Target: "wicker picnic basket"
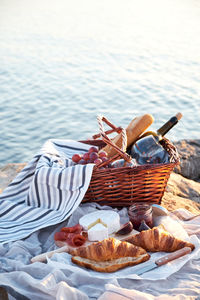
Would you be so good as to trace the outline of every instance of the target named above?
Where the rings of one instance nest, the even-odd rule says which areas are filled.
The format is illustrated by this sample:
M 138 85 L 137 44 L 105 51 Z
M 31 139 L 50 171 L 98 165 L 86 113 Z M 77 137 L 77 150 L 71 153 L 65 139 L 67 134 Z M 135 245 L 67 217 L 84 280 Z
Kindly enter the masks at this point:
M 94 167 L 94 169 L 89 187 L 82 202 L 95 202 L 101 205 L 107 205 L 113 207 L 128 207 L 137 202 L 155 203 L 160 204 L 170 175 L 174 168 L 179 162 L 179 156 L 176 148 L 168 139 L 164 138 L 162 139 L 161 143 L 168 153 L 170 157 L 170 163 L 149 164 L 132 167 L 109 168 L 105 168 L 106 165 L 117 159 L 123 158 L 127 161 L 130 161 L 130 156 L 124 151 L 113 144 L 111 139 L 108 138 L 108 134 L 115 132 L 123 132 L 122 137 L 126 131 L 121 128 L 115 126 L 104 117 L 97 117 L 100 125 L 100 134 L 94 135 L 92 140 L 80 141 L 98 147 L 99 150 L 107 144 L 115 148 L 117 154 L 106 162 Z M 113 129 L 104 132 L 102 125 L 103 121 Z

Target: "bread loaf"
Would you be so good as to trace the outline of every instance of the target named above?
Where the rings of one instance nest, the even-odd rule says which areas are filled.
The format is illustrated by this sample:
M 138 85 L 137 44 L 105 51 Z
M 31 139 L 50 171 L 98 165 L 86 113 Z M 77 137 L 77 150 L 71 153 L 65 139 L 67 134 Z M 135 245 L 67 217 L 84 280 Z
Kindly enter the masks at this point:
M 152 115 L 148 114 L 145 114 L 139 117 L 135 117 L 130 123 L 126 129 L 127 139 L 127 147 L 128 147 L 135 142 L 142 133 L 153 123 L 154 119 Z M 117 152 L 116 151 L 112 146 L 108 145 L 106 145 L 102 150 L 107 152 L 109 158 L 114 156 Z M 111 141 L 115 144 L 121 149 L 122 145 L 122 135 L 121 133 L 119 134 Z

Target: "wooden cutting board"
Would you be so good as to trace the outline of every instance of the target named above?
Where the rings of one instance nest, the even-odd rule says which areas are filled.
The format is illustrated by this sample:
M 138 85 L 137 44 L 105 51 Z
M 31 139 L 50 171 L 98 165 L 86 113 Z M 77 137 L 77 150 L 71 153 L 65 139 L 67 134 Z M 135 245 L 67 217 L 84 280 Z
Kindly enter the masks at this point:
M 65 252 L 70 253 L 70 250 L 75 249 L 78 247 L 73 247 L 68 245 L 66 242 L 60 241 L 55 241 L 55 243 L 58 248 L 52 251 L 46 252 L 32 258 L 31 260 L 32 264 L 34 262 L 45 262 L 47 259 L 48 258 L 52 257 L 55 253 L 60 253 Z M 129 234 L 123 235 L 118 235 L 114 233 L 114 234 L 109 235 L 109 237 L 112 237 L 122 241 L 128 237 L 138 233 L 139 232 L 133 229 Z M 88 246 L 89 245 L 93 243 L 93 242 L 87 240 L 83 246 L 82 247 Z

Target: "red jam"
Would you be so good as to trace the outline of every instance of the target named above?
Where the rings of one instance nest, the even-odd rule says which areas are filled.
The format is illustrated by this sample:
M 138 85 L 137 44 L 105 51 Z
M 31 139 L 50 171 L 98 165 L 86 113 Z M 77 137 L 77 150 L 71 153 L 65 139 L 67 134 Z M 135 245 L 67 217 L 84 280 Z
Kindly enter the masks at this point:
M 138 202 L 129 207 L 128 214 L 131 222 L 132 222 L 134 230 L 138 230 L 140 226 L 142 221 L 144 220 L 147 225 L 151 228 L 153 227 L 152 210 L 152 208 L 150 204 Z

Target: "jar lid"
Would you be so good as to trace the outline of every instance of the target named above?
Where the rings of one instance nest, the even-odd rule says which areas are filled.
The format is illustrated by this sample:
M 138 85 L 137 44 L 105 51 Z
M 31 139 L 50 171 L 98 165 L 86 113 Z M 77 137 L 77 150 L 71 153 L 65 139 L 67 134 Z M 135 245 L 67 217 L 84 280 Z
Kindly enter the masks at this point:
M 129 207 L 128 212 L 130 214 L 132 214 L 134 212 L 141 211 L 139 210 L 144 211 L 152 211 L 152 205 L 146 202 L 137 202 L 133 204 Z
M 152 207 L 153 213 L 159 216 L 167 216 L 169 214 L 168 210 L 160 205 L 156 204 L 152 204 Z
M 151 204 L 147 202 L 136 202 L 129 207 L 129 208 L 142 206 L 147 207 L 152 207 L 152 204 Z

